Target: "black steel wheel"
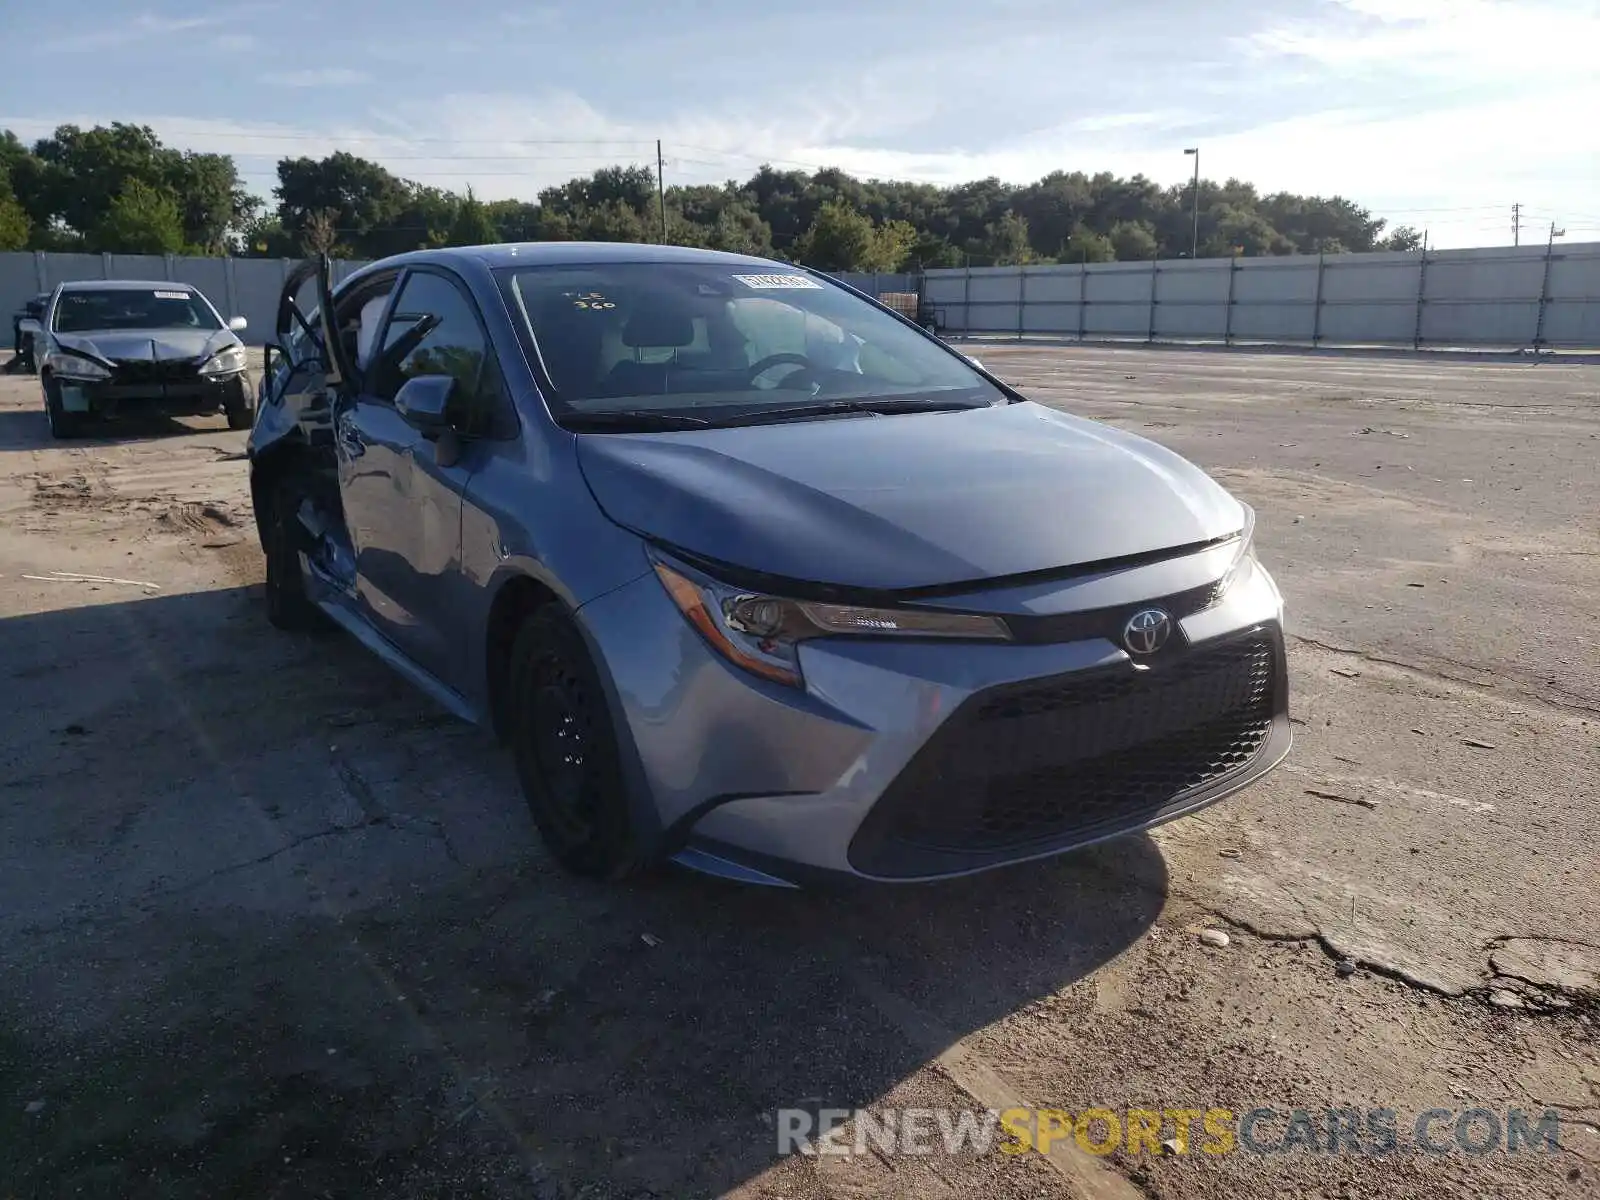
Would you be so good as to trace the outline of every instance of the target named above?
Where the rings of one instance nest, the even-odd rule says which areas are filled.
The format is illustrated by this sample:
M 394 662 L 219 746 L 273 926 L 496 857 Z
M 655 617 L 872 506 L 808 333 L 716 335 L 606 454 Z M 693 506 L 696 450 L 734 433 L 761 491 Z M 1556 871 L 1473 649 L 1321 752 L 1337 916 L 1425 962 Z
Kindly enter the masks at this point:
M 255 409 L 249 394 L 241 386 L 236 396 L 229 399 L 224 406 L 228 429 L 233 430 L 250 430 L 253 425 Z
M 58 440 L 76 438 L 81 434 L 80 417 L 76 414 L 65 411 L 59 382 L 52 377 L 46 377 L 42 382 L 45 398 L 46 415 L 50 432 L 53 438 Z
M 299 556 L 307 537 L 297 517 L 300 493 L 290 480 L 283 480 L 273 490 L 263 525 L 265 560 L 265 590 L 268 620 L 276 627 L 288 631 L 301 632 L 322 628 L 327 620 L 306 594 Z
M 510 667 L 509 732 L 520 785 L 543 840 L 562 867 L 580 875 L 610 879 L 621 879 L 639 867 L 636 840 L 621 771 L 617 740 L 600 680 L 581 635 L 564 613 L 551 604 L 528 616 L 513 645 Z

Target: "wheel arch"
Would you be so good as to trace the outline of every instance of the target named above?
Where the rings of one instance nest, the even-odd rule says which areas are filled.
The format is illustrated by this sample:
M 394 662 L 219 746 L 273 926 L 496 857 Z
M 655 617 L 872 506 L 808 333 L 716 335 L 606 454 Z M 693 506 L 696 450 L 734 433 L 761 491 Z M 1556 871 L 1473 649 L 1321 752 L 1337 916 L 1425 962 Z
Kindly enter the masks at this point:
M 507 742 L 509 725 L 505 708 L 512 646 L 525 619 L 539 607 L 557 607 L 578 632 L 600 682 L 616 741 L 621 771 L 640 851 L 652 856 L 661 845 L 662 827 L 622 699 L 602 649 L 579 610 L 548 583 L 525 571 L 512 570 L 497 583 L 489 608 L 483 641 L 484 710 L 491 732 L 499 742 Z
M 252 508 L 259 541 L 265 549 L 265 530 L 263 515 L 275 489 L 282 479 L 297 471 L 314 469 L 315 464 L 310 448 L 297 436 L 282 439 L 255 453 L 251 459 L 250 482 Z

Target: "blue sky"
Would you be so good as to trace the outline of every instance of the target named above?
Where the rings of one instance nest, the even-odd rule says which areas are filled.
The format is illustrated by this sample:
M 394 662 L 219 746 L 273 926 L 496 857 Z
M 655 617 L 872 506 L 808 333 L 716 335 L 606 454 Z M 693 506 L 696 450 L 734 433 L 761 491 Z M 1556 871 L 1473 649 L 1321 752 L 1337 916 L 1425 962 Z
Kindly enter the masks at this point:
M 654 138 L 664 140 L 668 183 L 746 178 L 762 161 L 947 183 L 991 175 L 1023 183 L 1054 169 L 1143 173 L 1164 184 L 1189 177 L 1185 146 L 1200 145 L 1205 176 L 1247 178 L 1265 189 L 1344 194 L 1394 222 L 1429 228 L 1432 243 L 1447 246 L 1509 243 L 1511 202 L 1522 202 L 1533 241 L 1555 220 L 1575 239 L 1600 240 L 1600 8 L 1591 0 L 1126 0 L 1110 5 L 1072 0 L 819 0 L 768 6 L 730 0 L 623 0 L 515 5 L 474 0 L 327 0 L 320 4 L 259 0 L 210 7 L 159 0 L 79 0 L 66 20 L 50 5 L 11 5 L 0 63 L 0 123 L 30 141 L 62 122 L 144 121 L 172 145 L 233 153 L 253 190 L 268 197 L 278 156 L 350 149 L 424 183 L 518 197 L 610 162 L 654 162 Z

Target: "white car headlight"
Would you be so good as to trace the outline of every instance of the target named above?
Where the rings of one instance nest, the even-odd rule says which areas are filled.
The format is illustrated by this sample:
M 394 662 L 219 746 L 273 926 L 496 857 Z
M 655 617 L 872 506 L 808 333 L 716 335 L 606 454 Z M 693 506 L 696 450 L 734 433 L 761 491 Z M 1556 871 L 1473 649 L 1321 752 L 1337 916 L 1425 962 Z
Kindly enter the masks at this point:
M 74 355 L 59 354 L 51 356 L 48 366 L 52 374 L 59 378 L 85 382 L 105 380 L 111 378 L 111 372 L 99 363 Z
M 1255 553 L 1253 543 L 1253 533 L 1256 519 L 1254 511 L 1249 505 L 1243 505 L 1245 522 L 1239 537 L 1235 556 L 1217 588 L 1215 596 L 1219 602 L 1231 589 L 1250 577 L 1255 565 Z
M 709 644 L 733 664 L 765 678 L 793 686 L 801 685 L 797 644 L 807 639 L 836 636 L 902 637 L 980 640 L 1008 640 L 1011 634 L 1002 621 L 989 615 L 905 609 L 882 609 L 790 599 L 733 587 L 652 557 L 655 572 L 677 607 Z
M 200 375 L 211 376 L 234 374 L 244 370 L 246 366 L 246 352 L 242 346 L 232 346 L 217 353 L 200 368 Z

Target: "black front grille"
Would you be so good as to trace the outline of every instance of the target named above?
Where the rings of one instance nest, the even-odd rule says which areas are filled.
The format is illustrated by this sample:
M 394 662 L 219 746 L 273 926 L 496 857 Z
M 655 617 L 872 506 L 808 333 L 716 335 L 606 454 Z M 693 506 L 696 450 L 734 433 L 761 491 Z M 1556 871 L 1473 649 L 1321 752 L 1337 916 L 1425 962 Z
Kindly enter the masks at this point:
M 1249 765 L 1266 745 L 1283 702 L 1284 678 L 1281 637 L 1273 626 L 1221 645 L 1184 652 L 1142 671 L 1128 664 L 990 690 L 972 697 L 919 752 L 865 820 L 850 853 L 859 870 L 888 874 L 915 849 L 982 858 L 1045 843 L 1058 843 L 1148 823 L 1197 790 Z
M 1184 591 L 1134 604 L 1124 604 L 1097 609 L 1049 615 L 1008 615 L 1005 619 L 1015 641 L 1034 644 L 1066 642 L 1100 637 L 1120 645 L 1128 619 L 1141 609 L 1156 608 L 1166 611 L 1173 620 L 1181 620 L 1212 606 L 1220 597 L 1223 581 L 1219 579 Z
M 165 361 L 132 360 L 115 362 L 114 382 L 123 385 L 157 385 L 193 382 L 198 378 L 198 366 L 191 360 L 171 360 Z

